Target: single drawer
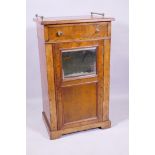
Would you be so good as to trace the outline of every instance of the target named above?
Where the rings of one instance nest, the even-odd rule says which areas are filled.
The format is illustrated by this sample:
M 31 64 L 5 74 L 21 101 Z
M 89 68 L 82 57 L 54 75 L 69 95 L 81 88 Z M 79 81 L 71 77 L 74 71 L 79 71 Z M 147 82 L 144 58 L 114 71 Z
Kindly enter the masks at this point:
M 47 40 L 56 42 L 59 41 L 77 40 L 95 39 L 105 37 L 109 36 L 108 35 L 108 22 L 99 22 L 95 23 L 90 23 L 78 24 L 74 24 L 56 25 L 48 25 L 47 32 L 48 34 L 46 38 Z

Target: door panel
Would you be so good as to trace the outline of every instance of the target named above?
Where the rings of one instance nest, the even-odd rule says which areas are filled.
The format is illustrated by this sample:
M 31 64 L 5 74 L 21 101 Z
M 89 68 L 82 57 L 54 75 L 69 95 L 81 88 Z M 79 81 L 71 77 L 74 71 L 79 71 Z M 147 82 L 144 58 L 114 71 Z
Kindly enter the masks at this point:
M 68 87 L 64 87 L 62 90 L 62 101 L 64 113 L 64 124 L 77 121 L 83 121 L 86 119 L 92 119 L 97 118 L 97 96 L 96 98 L 97 91 L 96 87 L 97 89 L 96 83 L 93 83 L 89 84 L 85 84 L 73 86 Z
M 54 57 L 54 63 L 56 90 L 56 99 L 58 104 L 57 107 L 58 125 L 58 129 L 70 127 L 74 127 L 80 125 L 84 125 L 96 122 L 102 121 L 102 115 L 103 93 L 103 42 L 99 41 L 89 41 L 85 42 L 63 43 L 55 43 L 53 46 L 55 52 L 53 53 Z

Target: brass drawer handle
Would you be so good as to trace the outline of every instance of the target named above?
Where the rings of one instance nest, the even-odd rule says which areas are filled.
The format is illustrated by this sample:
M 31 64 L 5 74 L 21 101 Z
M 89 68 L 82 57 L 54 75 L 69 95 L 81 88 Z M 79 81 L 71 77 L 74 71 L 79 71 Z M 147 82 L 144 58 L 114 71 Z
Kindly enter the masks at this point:
M 43 20 L 44 17 L 42 16 L 38 16 L 38 14 L 36 14 L 35 17 L 37 18 L 41 18 L 43 22 Z
M 104 18 L 104 13 L 101 13 L 91 12 L 91 16 L 95 15 L 94 14 L 103 16 Z
M 56 33 L 58 37 L 62 36 L 63 34 L 63 32 L 61 31 L 59 31 Z

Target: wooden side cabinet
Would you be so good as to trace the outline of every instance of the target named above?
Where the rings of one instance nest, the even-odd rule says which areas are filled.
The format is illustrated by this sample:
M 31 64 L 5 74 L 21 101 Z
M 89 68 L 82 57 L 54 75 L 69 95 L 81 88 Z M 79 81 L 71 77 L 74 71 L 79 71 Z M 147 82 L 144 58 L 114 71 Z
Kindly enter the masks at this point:
M 108 128 L 112 125 L 109 119 L 109 88 L 110 66 L 110 51 L 111 29 L 111 22 L 114 18 L 107 18 L 100 16 L 92 15 L 91 16 L 66 18 L 46 18 L 38 16 L 34 19 L 37 25 L 37 30 L 39 51 L 41 75 L 43 105 L 43 111 L 42 115 L 50 137 L 50 139 L 55 139 L 64 134 L 95 128 Z

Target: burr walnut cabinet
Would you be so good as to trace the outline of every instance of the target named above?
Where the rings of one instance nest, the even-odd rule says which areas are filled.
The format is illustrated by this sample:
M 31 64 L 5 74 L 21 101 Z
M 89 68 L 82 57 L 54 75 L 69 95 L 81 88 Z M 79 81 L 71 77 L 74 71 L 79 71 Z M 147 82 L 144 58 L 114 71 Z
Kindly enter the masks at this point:
M 115 19 L 111 18 L 106 18 L 101 14 L 93 16 L 96 13 L 92 13 L 91 16 L 82 17 L 56 18 L 46 18 L 36 15 L 35 21 L 37 26 L 37 31 L 40 61 L 41 79 L 42 88 L 43 110 L 42 115 L 50 137 L 50 139 L 55 139 L 65 134 L 94 128 L 108 128 L 112 125 L 109 119 L 109 95 L 110 61 L 110 53 L 111 31 L 111 22 Z

